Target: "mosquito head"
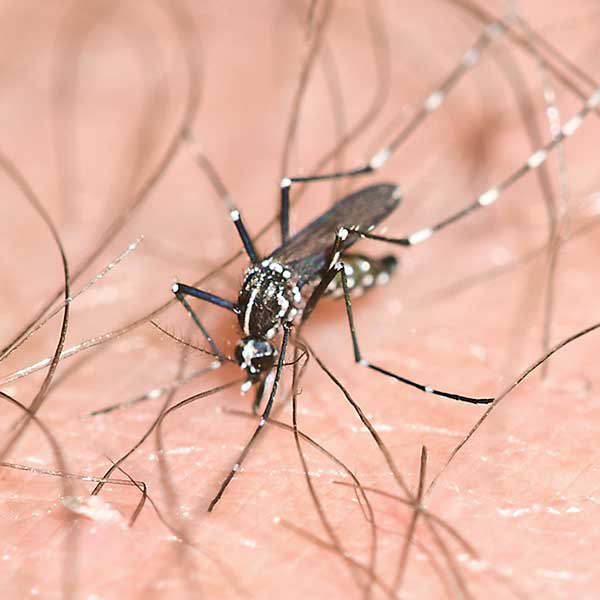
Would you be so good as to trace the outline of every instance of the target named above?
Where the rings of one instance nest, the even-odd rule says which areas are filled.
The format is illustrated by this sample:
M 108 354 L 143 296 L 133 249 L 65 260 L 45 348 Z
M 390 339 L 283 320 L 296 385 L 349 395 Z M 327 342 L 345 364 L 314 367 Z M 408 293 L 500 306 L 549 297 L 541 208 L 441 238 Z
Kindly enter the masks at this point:
M 241 368 L 246 369 L 249 377 L 248 382 L 255 383 L 265 374 L 269 372 L 274 366 L 277 358 L 277 350 L 270 342 L 263 338 L 257 338 L 247 337 L 240 340 L 236 347 L 235 356 Z

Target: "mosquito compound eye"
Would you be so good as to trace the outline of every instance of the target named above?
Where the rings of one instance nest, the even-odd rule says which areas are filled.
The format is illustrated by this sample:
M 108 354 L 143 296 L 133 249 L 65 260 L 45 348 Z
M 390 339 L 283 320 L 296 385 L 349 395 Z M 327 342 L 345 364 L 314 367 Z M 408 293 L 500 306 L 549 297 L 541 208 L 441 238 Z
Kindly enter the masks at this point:
M 272 369 L 275 363 L 277 352 L 276 348 L 266 340 L 253 338 L 244 338 L 237 344 L 235 354 L 237 360 L 242 368 L 247 369 L 250 376 L 254 378 Z

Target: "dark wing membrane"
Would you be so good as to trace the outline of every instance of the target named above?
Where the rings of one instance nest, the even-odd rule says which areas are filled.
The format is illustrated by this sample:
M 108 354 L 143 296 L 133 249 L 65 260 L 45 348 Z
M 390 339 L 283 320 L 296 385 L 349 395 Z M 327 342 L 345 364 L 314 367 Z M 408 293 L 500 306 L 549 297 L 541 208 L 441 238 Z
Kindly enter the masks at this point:
M 270 257 L 300 273 L 302 284 L 316 276 L 323 268 L 333 245 L 336 231 L 342 226 L 348 227 L 357 226 L 364 230 L 371 228 L 387 217 L 397 206 L 400 200 L 399 188 L 392 184 L 378 184 L 357 191 L 341 199 L 329 210 L 313 221 L 272 253 Z M 356 242 L 358 237 L 350 234 L 341 246 L 345 250 Z

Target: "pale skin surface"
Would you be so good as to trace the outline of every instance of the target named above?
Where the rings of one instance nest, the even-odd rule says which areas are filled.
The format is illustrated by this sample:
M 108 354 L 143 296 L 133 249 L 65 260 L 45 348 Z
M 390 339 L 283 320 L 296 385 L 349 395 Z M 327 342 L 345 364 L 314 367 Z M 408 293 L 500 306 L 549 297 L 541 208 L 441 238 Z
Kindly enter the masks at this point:
M 250 410 L 252 394 L 241 397 L 237 385 L 168 415 L 161 432 L 165 463 L 161 474 L 155 435 L 122 466 L 132 477 L 144 483 L 172 530 L 167 529 L 148 503 L 132 528 L 126 525 L 140 497 L 136 489 L 107 484 L 93 506 L 87 501 L 94 484 L 75 481 L 70 490 L 48 475 L 3 469 L 1 482 L 0 588 L 7 598 L 361 598 L 367 578 L 338 555 L 285 528 L 284 520 L 330 544 L 312 502 L 291 432 L 268 428 L 212 514 L 204 512 L 252 431 L 253 423 L 219 409 Z M 2 147 L 24 174 L 58 229 L 74 271 L 161 159 L 182 118 L 187 90 L 181 49 L 168 14 L 148 3 L 143 8 L 89 2 L 62 22 L 69 6 L 3 4 Z M 477 550 L 479 562 L 440 529 L 463 583 L 458 585 L 424 521 L 420 518 L 398 597 L 593 598 L 598 588 L 598 380 L 596 360 L 599 336 L 593 333 L 561 351 L 550 363 L 545 382 L 538 370 L 498 405 L 425 497 L 425 507 L 452 526 Z M 497 396 L 529 364 L 541 357 L 546 251 L 494 278 L 465 281 L 542 247 L 548 236 L 546 211 L 536 174 L 530 174 L 489 209 L 457 223 L 414 250 L 362 242 L 360 251 L 399 256 L 400 264 L 393 280 L 353 304 L 363 356 L 399 374 L 449 391 L 476 396 Z M 193 129 L 233 195 L 252 233 L 276 213 L 283 140 L 307 42 L 301 25 L 284 4 L 266 2 L 248 9 L 207 4 L 193 11 L 194 54 L 203 72 L 202 97 Z M 66 348 L 134 322 L 170 299 L 172 281 L 195 282 L 242 247 L 224 209 L 184 145 L 153 193 L 72 287 L 75 292 L 143 233 L 145 241 L 104 279 L 73 302 Z M 498 61 L 487 59 L 453 96 L 378 173 L 352 184 L 389 181 L 400 184 L 406 198 L 385 225 L 387 235 L 403 235 L 429 225 L 459 209 L 521 165 L 533 149 Z M 166 397 L 93 419 L 78 418 L 103 406 L 133 398 L 176 379 L 182 349 L 147 323 L 113 342 L 64 361 L 39 415 L 61 447 L 68 472 L 98 478 L 149 429 Z M 323 301 L 305 330 L 306 338 L 374 424 L 413 495 L 417 490 L 421 446 L 428 447 L 427 486 L 485 409 L 420 393 L 354 364 L 342 302 Z M 356 166 L 382 146 L 436 87 L 480 34 L 482 26 L 455 7 L 431 1 L 415 14 L 382 4 L 390 44 L 391 90 L 386 112 L 346 153 L 345 168 Z M 566 172 L 567 234 L 589 225 L 560 251 L 551 344 L 598 321 L 596 229 L 598 177 L 594 165 L 599 125 L 592 115 L 547 168 L 555 201 Z M 1 178 L 4 279 L 0 336 L 4 347 L 64 282 L 59 255 L 44 224 L 5 176 Z M 405 497 L 376 446 L 340 392 L 311 360 L 299 398 L 299 427 L 345 463 L 363 484 Z M 347 2 L 332 13 L 326 40 L 336 55 L 348 128 L 364 114 L 374 94 L 374 66 L 361 5 Z M 352 490 L 332 483 L 351 480 L 339 466 L 307 446 L 308 466 L 325 512 L 348 556 L 365 567 L 370 561 L 371 533 Z M 595 38 L 599 18 L 593 2 L 563 3 L 551 10 L 522 2 L 522 16 L 593 77 L 600 73 Z M 320 70 L 309 85 L 288 175 L 306 174 L 335 141 L 330 100 Z M 412 511 L 391 499 L 369 494 L 378 527 L 376 580 L 371 597 L 388 597 Z M 52 354 L 58 340 L 59 315 L 2 363 L 2 377 Z M 61 468 L 39 429 L 34 424 L 4 460 L 40 470 Z M 230 355 L 239 334 L 233 314 L 199 302 L 195 306 L 220 347 Z M 292 214 L 293 231 L 324 210 L 332 195 L 330 184 L 314 183 Z M 536 113 L 543 140 L 549 139 L 540 68 L 517 54 Z M 155 318 L 163 328 L 200 346 L 207 345 L 177 305 Z M 177 389 L 173 402 L 241 377 L 239 369 L 231 365 Z M 235 300 L 245 257 L 201 287 Z M 3 392 L 29 405 L 46 371 L 0 386 Z M 550 78 L 563 122 L 579 109 L 580 101 Z M 185 373 L 207 366 L 210 360 L 191 350 Z M 1 406 L 7 440 L 18 409 Z M 277 245 L 277 230 L 256 243 L 264 254 Z M 91 516 L 76 517 L 64 504 L 91 509 Z M 66 44 L 70 63 L 57 51 L 56 37 Z M 62 94 L 51 98 L 63 76 Z M 290 423 L 288 407 L 278 417 Z

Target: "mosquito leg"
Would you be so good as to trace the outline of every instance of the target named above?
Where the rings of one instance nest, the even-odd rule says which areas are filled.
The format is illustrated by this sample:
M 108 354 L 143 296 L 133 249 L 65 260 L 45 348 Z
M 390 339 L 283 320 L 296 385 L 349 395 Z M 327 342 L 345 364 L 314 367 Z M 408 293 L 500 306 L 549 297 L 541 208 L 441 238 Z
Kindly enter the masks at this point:
M 450 92 L 456 85 L 467 71 L 475 65 L 486 48 L 508 28 L 507 22 L 499 20 L 487 26 L 457 65 L 440 84 L 438 88 L 425 99 L 421 107 L 388 145 L 374 154 L 369 161 L 359 167 L 344 171 L 309 176 L 285 177 L 281 180 L 281 197 L 280 220 L 282 243 L 286 241 L 289 235 L 289 205 L 290 187 L 294 183 L 320 181 L 364 175 L 376 171 L 384 165 L 394 152 L 417 128 L 427 117 L 441 106 Z
M 342 243 L 352 231 L 351 227 L 341 227 L 337 232 L 332 254 L 332 258 L 329 266 L 321 281 L 310 297 L 303 312 L 302 323 L 306 320 L 334 277 L 339 273 L 341 277 L 343 291 L 353 348 L 355 362 L 361 365 L 372 369 L 397 380 L 405 384 L 416 388 L 424 392 L 460 401 L 476 404 L 488 404 L 493 402 L 494 398 L 475 398 L 438 390 L 428 385 L 421 384 L 386 370 L 370 363 L 362 357 L 357 337 L 347 279 L 343 264 L 340 260 L 341 254 L 340 250 Z
M 252 407 L 252 412 L 255 416 L 259 414 L 260 403 L 261 404 L 268 377 L 266 375 L 260 382 L 256 389 L 255 396 Z
M 404 246 L 413 246 L 429 239 L 434 234 L 474 212 L 495 203 L 504 191 L 529 172 L 534 170 L 544 164 L 551 152 L 557 148 L 559 144 L 578 130 L 586 117 L 593 111 L 600 106 L 600 88 L 598 88 L 585 102 L 580 110 L 564 123 L 559 132 L 547 143 L 532 153 L 526 161 L 497 185 L 490 188 L 478 196 L 471 204 L 429 227 L 418 230 L 405 237 L 395 238 L 374 234 L 349 225 L 348 230 L 354 234 L 366 238 Z
M 303 177 L 284 177 L 281 181 L 281 190 L 280 225 L 282 244 L 286 242 L 289 236 L 289 214 L 290 190 L 292 183 L 320 181 L 364 175 L 380 169 L 395 151 L 418 127 L 427 117 L 441 106 L 449 94 L 466 72 L 477 63 L 481 55 L 490 44 L 508 29 L 507 23 L 501 20 L 488 25 L 456 66 L 441 83 L 423 102 L 422 106 L 387 146 L 377 152 L 364 165 L 349 170 Z M 258 261 L 258 256 L 241 218 L 240 213 L 217 171 L 201 150 L 191 131 L 187 131 L 184 138 L 189 144 L 195 146 L 192 151 L 197 164 L 206 174 L 213 187 L 227 208 L 239 234 L 247 254 L 253 264 Z
M 226 360 L 226 356 L 221 352 L 213 338 L 208 332 L 189 303 L 185 298 L 186 294 L 209 302 L 215 305 L 231 310 L 237 314 L 240 311 L 236 305 L 220 297 L 179 282 L 172 285 L 172 291 L 178 300 L 183 306 L 202 333 L 210 346 L 213 353 L 221 360 Z
M 252 263 L 256 263 L 259 259 L 249 234 L 242 220 L 240 212 L 234 202 L 233 198 L 227 189 L 216 169 L 201 149 L 198 141 L 189 129 L 184 132 L 183 138 L 191 148 L 194 159 L 196 163 L 205 173 L 215 191 L 222 201 L 229 212 L 230 217 L 234 224 L 237 230 L 247 255 Z
M 349 233 L 346 228 L 340 227 L 336 233 L 335 241 L 332 249 L 330 262 L 328 267 L 320 282 L 313 291 L 306 304 L 302 313 L 302 317 L 298 335 L 299 337 L 302 324 L 308 320 L 320 298 L 324 295 L 330 283 L 341 270 L 343 270 L 343 266 L 339 259 L 342 253 L 342 247 L 343 241 L 347 238 Z
M 285 177 L 281 181 L 280 185 L 281 187 L 280 225 L 281 233 L 281 243 L 284 244 L 287 240 L 289 236 L 289 202 L 290 190 L 292 182 L 292 179 Z
M 439 396 L 448 398 L 459 401 L 475 404 L 489 404 L 493 402 L 495 398 L 476 398 L 443 391 L 436 389 L 431 386 L 422 384 L 401 376 L 371 363 L 363 358 L 361 354 L 353 316 L 350 298 L 345 271 L 340 269 L 344 294 L 344 299 L 347 313 L 355 360 L 356 363 L 374 370 L 397 380 L 405 384 L 416 388 L 424 392 Z
M 283 333 L 281 346 L 275 376 L 268 401 L 262 414 L 258 425 L 249 441 L 246 445 L 230 472 L 221 485 L 219 490 L 208 506 L 208 512 L 212 511 L 221 498 L 227 487 L 241 466 L 249 452 L 254 442 L 259 435 L 266 424 L 271 411 L 283 368 L 291 327 L 291 323 L 287 322 L 283 324 Z

